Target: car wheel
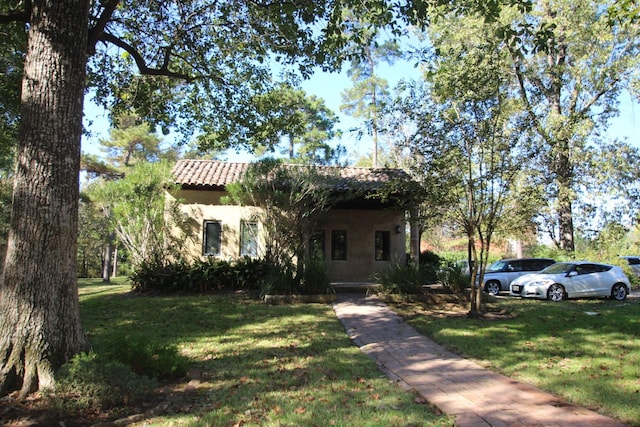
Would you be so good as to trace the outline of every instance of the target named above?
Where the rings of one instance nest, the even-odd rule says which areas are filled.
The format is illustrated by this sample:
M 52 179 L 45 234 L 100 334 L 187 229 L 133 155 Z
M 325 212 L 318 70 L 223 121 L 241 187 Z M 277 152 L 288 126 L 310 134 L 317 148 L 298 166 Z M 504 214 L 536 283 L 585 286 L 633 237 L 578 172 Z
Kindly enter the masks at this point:
M 490 294 L 493 295 L 498 295 L 500 291 L 500 283 L 496 281 L 490 281 L 485 284 L 485 291 Z
M 611 296 L 614 299 L 620 301 L 626 299 L 627 295 L 627 291 L 626 287 L 622 284 L 621 283 L 617 283 L 612 287 Z
M 558 284 L 554 284 L 550 286 L 548 290 L 547 295 L 548 300 L 556 302 L 562 301 L 565 297 L 565 291 L 563 287 Z

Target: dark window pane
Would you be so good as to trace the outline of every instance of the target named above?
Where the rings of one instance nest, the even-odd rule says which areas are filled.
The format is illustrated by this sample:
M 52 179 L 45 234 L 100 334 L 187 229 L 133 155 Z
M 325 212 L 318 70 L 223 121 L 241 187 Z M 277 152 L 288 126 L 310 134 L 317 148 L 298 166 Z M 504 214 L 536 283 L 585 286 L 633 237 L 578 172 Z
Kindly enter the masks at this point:
M 220 255 L 221 245 L 221 224 L 218 222 L 205 222 L 204 237 L 204 255 Z
M 332 240 L 331 245 L 332 260 L 347 260 L 347 234 L 346 230 L 332 230 Z
M 390 231 L 375 231 L 375 260 L 380 261 L 390 261 Z

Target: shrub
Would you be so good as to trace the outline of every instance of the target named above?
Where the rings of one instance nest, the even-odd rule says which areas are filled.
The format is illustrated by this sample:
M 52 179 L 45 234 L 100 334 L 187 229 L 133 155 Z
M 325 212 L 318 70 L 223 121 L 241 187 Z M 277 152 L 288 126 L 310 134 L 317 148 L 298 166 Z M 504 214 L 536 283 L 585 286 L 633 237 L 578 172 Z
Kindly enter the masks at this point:
M 258 289 L 260 280 L 262 279 L 269 270 L 269 266 L 265 260 L 253 258 L 246 256 L 235 261 L 231 270 L 235 289 Z
M 430 251 L 425 251 L 420 253 L 419 260 L 419 266 L 423 284 L 428 284 L 437 282 L 437 273 L 442 263 L 442 258 L 436 254 Z
M 193 281 L 193 276 L 190 272 L 190 267 L 184 262 L 169 263 L 153 262 L 144 262 L 129 275 L 134 290 L 142 292 L 154 291 L 171 292 L 181 289 L 188 288 Z
M 157 382 L 144 376 L 136 375 L 129 366 L 120 362 L 108 360 L 93 353 L 83 353 L 76 356 L 68 363 L 64 365 L 56 375 L 56 385 L 53 389 L 44 391 L 44 399 L 61 413 L 66 414 L 83 411 L 104 411 L 124 405 L 139 403 L 155 389 Z
M 195 280 L 192 284 L 185 283 L 184 290 L 198 292 L 204 292 L 216 289 L 219 290 L 234 288 L 234 280 L 233 267 L 229 261 L 222 260 L 218 260 L 214 258 L 207 258 L 204 260 L 196 260 L 190 268 L 191 274 Z
M 375 279 L 381 286 L 381 290 L 386 293 L 406 295 L 409 294 L 417 294 L 422 292 L 422 285 L 424 284 L 423 273 L 420 269 L 413 266 L 410 266 L 395 264 L 385 271 L 380 273 L 376 274 Z
M 292 263 L 285 263 L 287 264 L 275 266 L 275 265 L 271 266 L 266 274 L 260 282 L 260 292 L 261 296 L 268 295 L 291 295 L 297 293 L 300 288 L 300 280 L 296 275 L 296 266 Z
M 136 374 L 166 380 L 183 378 L 188 370 L 188 359 L 180 354 L 175 346 L 162 346 L 143 337 L 137 337 L 123 336 L 113 342 L 109 350 L 105 355 L 110 359 L 129 366 Z
M 254 259 L 245 257 L 235 261 L 220 260 L 213 258 L 208 258 L 204 260 L 197 260 L 190 264 L 183 261 L 178 261 L 170 263 L 143 263 L 129 275 L 134 290 L 142 292 L 156 291 L 165 292 L 206 292 L 214 290 L 258 289 L 261 279 L 267 274 L 268 266 L 264 260 Z
M 306 261 L 304 271 L 304 276 L 300 288 L 301 293 L 318 295 L 319 294 L 325 294 L 330 292 L 330 280 L 326 266 L 323 260 L 318 258 L 311 258 Z
M 445 262 L 445 265 L 438 270 L 437 275 L 438 282 L 444 286 L 445 288 L 458 295 L 468 294 L 467 289 L 470 285 L 470 276 L 463 269 L 461 265 L 455 262 Z

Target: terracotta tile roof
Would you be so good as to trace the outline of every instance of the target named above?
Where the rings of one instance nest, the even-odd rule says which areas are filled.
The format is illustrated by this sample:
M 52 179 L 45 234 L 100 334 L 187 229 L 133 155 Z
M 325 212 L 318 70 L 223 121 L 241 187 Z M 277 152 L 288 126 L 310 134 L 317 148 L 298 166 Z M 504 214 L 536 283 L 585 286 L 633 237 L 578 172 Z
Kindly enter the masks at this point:
M 227 184 L 240 181 L 252 163 L 241 163 L 210 160 L 200 160 L 184 159 L 178 161 L 172 172 L 175 178 L 175 183 L 186 189 L 223 190 Z M 372 189 L 380 188 L 382 184 L 395 179 L 409 180 L 408 175 L 400 169 L 351 167 L 341 167 L 319 166 L 320 170 L 324 169 L 328 171 L 339 171 L 339 178 L 336 184 L 336 190 L 348 190 L 353 188 L 364 189 Z M 288 167 L 305 167 L 297 165 L 288 165 Z

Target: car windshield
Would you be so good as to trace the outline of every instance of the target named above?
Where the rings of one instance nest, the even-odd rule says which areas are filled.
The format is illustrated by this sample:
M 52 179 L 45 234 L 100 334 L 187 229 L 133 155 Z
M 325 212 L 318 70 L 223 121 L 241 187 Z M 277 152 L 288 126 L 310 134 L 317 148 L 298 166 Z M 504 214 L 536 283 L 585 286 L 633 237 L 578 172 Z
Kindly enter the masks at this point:
M 504 261 L 496 261 L 488 267 L 487 266 L 486 272 L 492 272 L 501 271 L 505 270 L 508 263 Z
M 556 263 L 546 268 L 539 273 L 542 274 L 554 274 L 567 273 L 573 270 L 573 269 L 575 265 L 570 263 Z

